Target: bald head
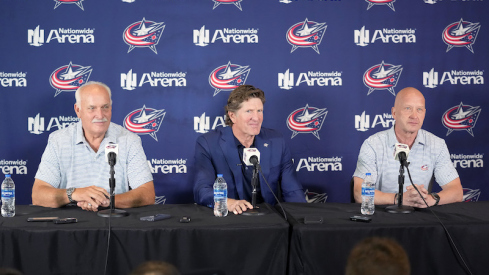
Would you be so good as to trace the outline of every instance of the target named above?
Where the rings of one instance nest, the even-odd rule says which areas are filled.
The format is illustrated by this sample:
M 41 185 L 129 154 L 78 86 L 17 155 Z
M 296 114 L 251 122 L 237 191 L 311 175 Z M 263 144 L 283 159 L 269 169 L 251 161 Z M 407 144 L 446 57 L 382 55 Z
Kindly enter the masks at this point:
M 396 97 L 394 106 L 392 109 L 392 115 L 396 122 L 395 125 L 395 129 L 397 136 L 413 136 L 415 137 L 418 131 L 422 126 L 424 119 L 426 111 L 425 106 L 425 99 L 420 91 L 412 87 L 408 87 L 403 89 L 398 93 Z
M 397 105 L 401 104 L 409 98 L 417 98 L 421 100 L 422 100 L 423 104 L 422 104 L 424 108 L 425 106 L 425 99 L 423 95 L 420 91 L 415 88 L 411 87 L 406 87 L 399 92 L 396 97 L 394 107 L 399 106 Z

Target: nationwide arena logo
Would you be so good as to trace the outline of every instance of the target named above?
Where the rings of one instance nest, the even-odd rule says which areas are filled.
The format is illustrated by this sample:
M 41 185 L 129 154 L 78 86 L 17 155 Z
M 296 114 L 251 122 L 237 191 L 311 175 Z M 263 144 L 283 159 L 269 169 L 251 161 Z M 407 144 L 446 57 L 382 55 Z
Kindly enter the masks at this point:
M 160 39 L 163 32 L 165 28 L 164 22 L 159 23 L 152 21 L 147 20 L 146 21 L 144 17 L 141 21 L 135 22 L 128 26 L 125 30 L 123 34 L 123 39 L 125 43 L 129 45 L 128 53 L 132 51 L 135 48 L 150 48 L 153 52 L 157 54 L 156 45 L 158 45 Z
M 305 169 L 309 172 L 313 172 L 318 171 L 322 172 L 331 171 L 335 172 L 342 171 L 342 157 L 331 157 L 327 158 L 319 157 L 309 157 L 307 158 L 301 158 L 298 163 L 296 170 L 298 173 L 301 169 Z
M 365 114 L 365 110 L 361 115 L 355 115 L 355 128 L 359 131 L 365 132 L 366 131 L 374 128 L 378 125 L 382 125 L 380 126 L 384 128 L 389 128 L 393 126 L 395 122 L 394 118 L 393 118 L 392 114 L 388 113 L 384 113 L 383 115 L 378 114 L 374 116 L 373 120 L 370 119 L 370 115 Z
M 307 103 L 306 106 L 298 109 L 292 112 L 288 117 L 286 122 L 288 127 L 293 133 L 291 139 L 295 137 L 298 134 L 305 134 L 312 133 L 316 138 L 320 139 L 319 135 L 318 133 L 322 126 L 325 118 L 328 112 L 326 108 L 322 109 L 319 109 L 315 107 L 309 107 Z
M 130 69 L 127 74 L 121 72 L 121 87 L 125 90 L 133 90 L 144 85 L 148 85 L 152 87 L 172 87 L 174 86 L 179 87 L 186 86 L 187 82 L 186 77 L 186 73 L 182 72 L 169 73 L 163 72 L 159 72 L 143 73 L 138 83 L 138 78 L 137 73 L 133 73 L 133 69 Z
M 245 29 L 228 28 L 220 29 L 215 30 L 211 41 L 210 38 L 210 31 L 207 29 L 205 29 L 205 25 L 198 30 L 193 30 L 193 43 L 197 46 L 205 47 L 210 44 L 214 44 L 217 40 L 221 40 L 225 44 L 233 43 L 238 44 L 248 43 L 249 44 L 258 44 L 258 29 L 251 28 Z
M 363 77 L 364 84 L 369 88 L 368 95 L 377 90 L 388 90 L 391 94 L 395 96 L 394 88 L 397 84 L 403 69 L 401 65 L 385 64 L 383 60 L 381 64 L 375 65 L 368 69 L 365 73 Z
M 448 129 L 447 136 L 454 131 L 467 131 L 470 135 L 474 136 L 472 129 L 475 127 L 476 123 L 481 111 L 480 106 L 474 107 L 470 105 L 465 105 L 461 102 L 458 106 L 455 106 L 447 110 L 442 117 L 442 122 L 444 126 Z
M 157 141 L 158 141 L 156 134 L 159 130 L 166 113 L 163 109 L 159 110 L 148 108 L 143 104 L 143 107 L 135 110 L 129 113 L 124 119 L 123 126 L 130 131 L 135 133 L 139 135 L 149 135 Z
M 463 188 L 463 201 L 466 202 L 477 202 L 479 198 L 481 193 L 480 189 L 475 189 Z
M 326 23 L 318 23 L 313 21 L 309 21 L 306 17 L 305 21 L 297 23 L 291 27 L 287 30 L 286 38 L 289 44 L 292 45 L 291 53 L 295 51 L 298 48 L 311 48 L 315 50 L 320 55 L 318 47 L 321 42 L 327 27 Z
M 304 83 L 308 86 L 342 86 L 342 72 L 336 71 L 326 72 L 314 71 L 302 72 L 301 74 L 300 72 L 296 82 L 294 77 L 294 73 L 291 73 L 288 68 L 284 73 L 278 73 L 278 86 L 282 89 L 291 90 L 294 86 L 298 86 Z
M 28 131 L 32 134 L 40 135 L 46 131 L 53 131 L 63 129 L 69 126 L 78 122 L 80 118 L 73 116 L 65 116 L 51 117 L 46 128 L 45 126 L 45 118 L 38 113 L 35 117 L 28 117 Z
M 27 160 L 9 160 L 4 159 L 0 160 L 0 171 L 4 174 L 11 174 L 9 175 L 16 174 L 27 174 L 27 165 L 26 167 Z
M 194 131 L 198 133 L 206 133 L 210 130 L 215 130 L 218 126 L 227 127 L 225 123 L 226 116 L 217 116 L 215 117 L 211 128 L 210 123 L 210 117 L 206 115 L 205 111 L 201 116 L 197 117 L 194 117 Z
M 446 52 L 450 50 L 454 47 L 465 47 L 473 53 L 474 53 L 472 46 L 475 42 L 481 26 L 479 23 L 472 23 L 468 21 L 463 21 L 463 18 L 459 22 L 455 22 L 447 26 L 444 30 L 442 36 L 443 41 L 448 45 Z
M 62 66 L 53 71 L 49 79 L 51 86 L 56 90 L 55 97 L 62 92 L 73 92 L 77 90 L 81 86 L 87 82 L 90 76 L 93 69 L 89 66 L 84 66 L 73 64 L 70 60 L 70 64 Z
M 55 9 L 59 6 L 63 4 L 76 4 L 80 9 L 84 11 L 84 10 L 82 2 L 83 1 L 85 0 L 54 0 L 56 3 L 54 9 Z
M 450 157 L 455 168 L 483 168 L 483 154 L 477 153 L 469 155 L 463 154 L 451 154 Z
M 34 29 L 28 29 L 28 41 L 29 45 L 39 47 L 45 43 L 49 43 L 54 40 L 61 44 L 67 43 L 74 44 L 91 44 L 95 43 L 94 28 L 86 28 L 82 29 L 64 28 L 52 29 L 49 33 L 47 38 L 45 41 L 45 31 L 38 26 Z
M 213 0 L 214 4 L 213 9 L 215 9 L 217 7 L 222 4 L 232 4 L 236 6 L 241 12 L 242 10 L 241 4 L 242 0 Z
M 147 161 L 151 169 L 151 173 L 156 174 L 160 173 L 163 174 L 175 174 L 173 173 L 180 174 L 186 174 L 187 172 L 187 159 L 176 159 L 172 160 L 162 159 L 152 159 Z
M 366 30 L 364 25 L 360 30 L 354 30 L 354 41 L 356 45 L 361 46 L 366 46 L 370 44 L 368 43 L 374 44 L 378 39 L 383 43 L 396 43 L 394 44 L 403 43 L 416 43 L 415 29 L 407 28 L 409 29 L 396 29 L 392 28 L 390 29 L 386 28 L 375 30 L 372 37 L 370 37 L 370 30 Z
M 365 0 L 368 4 L 367 10 L 368 10 L 375 5 L 386 5 L 392 9 L 395 12 L 394 3 L 396 0 Z
M 27 85 L 26 72 L 18 72 L 12 73 L 0 72 L 0 86 L 3 87 L 27 87 Z
M 227 91 L 231 91 L 241 85 L 244 85 L 251 69 L 249 66 L 244 66 L 233 64 L 229 61 L 227 65 L 220 66 L 213 70 L 209 76 L 209 85 L 215 89 L 213 96 L 216 96 L 221 90 Z
M 423 72 L 423 85 L 428 88 L 435 88 L 439 85 L 443 85 L 447 80 L 451 85 L 455 85 L 459 84 L 464 85 L 479 85 L 484 84 L 484 79 L 483 75 L 484 71 L 480 70 L 467 71 L 459 70 L 455 70 L 447 71 L 443 72 L 441 79 L 439 77 L 439 73 L 432 68 L 429 72 Z

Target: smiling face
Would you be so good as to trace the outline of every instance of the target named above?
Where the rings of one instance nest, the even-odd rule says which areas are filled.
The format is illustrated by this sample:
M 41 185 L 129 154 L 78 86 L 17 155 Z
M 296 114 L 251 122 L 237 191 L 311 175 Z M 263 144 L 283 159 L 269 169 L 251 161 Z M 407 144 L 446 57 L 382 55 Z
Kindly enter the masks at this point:
M 417 89 L 413 88 L 406 88 L 401 90 L 396 97 L 395 104 L 392 110 L 392 114 L 396 122 L 395 127 L 396 132 L 406 135 L 409 134 L 415 134 L 422 126 L 425 116 L 426 112 L 425 105 L 425 99 L 423 95 Z
M 81 120 L 84 132 L 86 138 L 99 137 L 103 137 L 108 129 L 111 121 L 111 101 L 107 90 L 101 86 L 96 84 L 85 86 L 80 92 L 80 102 L 75 104 L 74 108 L 77 115 Z
M 260 98 L 250 98 L 242 103 L 240 108 L 235 112 L 228 112 L 229 117 L 233 123 L 232 128 L 234 135 L 241 141 L 242 139 L 245 140 L 252 138 L 260 133 L 261 127 L 263 120 L 263 104 Z

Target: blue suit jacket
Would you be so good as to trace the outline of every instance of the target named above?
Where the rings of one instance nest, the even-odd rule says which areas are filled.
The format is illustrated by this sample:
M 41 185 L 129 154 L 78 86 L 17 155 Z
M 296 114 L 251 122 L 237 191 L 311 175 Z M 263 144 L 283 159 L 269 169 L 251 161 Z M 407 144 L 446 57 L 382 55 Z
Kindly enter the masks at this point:
M 244 198 L 243 182 L 243 178 L 238 151 L 232 131 L 231 127 L 220 127 L 215 130 L 200 136 L 197 140 L 195 151 L 195 166 L 196 168 L 194 180 L 194 198 L 197 203 L 202 205 L 211 206 L 214 204 L 213 197 L 213 184 L 218 174 L 222 174 L 227 183 L 228 189 L 228 198 L 238 199 L 235 196 L 236 192 L 240 198 Z M 281 134 L 276 131 L 262 127 L 259 135 L 255 136 L 254 144 L 260 153 L 260 163 L 263 174 L 277 196 L 278 184 L 281 183 L 282 195 L 285 202 L 306 202 L 302 186 L 297 179 L 293 166 L 290 153 Z M 261 192 L 265 202 L 274 205 L 276 201 L 268 186 L 263 181 L 260 175 L 260 184 Z

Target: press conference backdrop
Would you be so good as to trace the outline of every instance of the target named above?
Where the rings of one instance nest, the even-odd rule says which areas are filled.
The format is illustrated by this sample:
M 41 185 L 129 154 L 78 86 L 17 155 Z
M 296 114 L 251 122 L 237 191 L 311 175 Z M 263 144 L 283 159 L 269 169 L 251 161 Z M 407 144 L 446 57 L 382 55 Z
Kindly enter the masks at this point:
M 17 203 L 29 205 L 32 185 L 49 134 L 78 121 L 73 109 L 75 89 L 87 81 L 103 81 L 111 87 L 113 100 L 113 121 L 140 135 L 154 178 L 158 203 L 193 203 L 192 181 L 194 145 L 198 136 L 224 124 L 224 106 L 231 90 L 242 84 L 251 84 L 266 91 L 263 126 L 280 130 L 291 150 L 297 172 L 310 202 L 349 202 L 349 181 L 354 171 L 361 144 L 368 136 L 391 127 L 394 123 L 391 112 L 395 96 L 403 87 L 415 86 L 426 96 L 427 113 L 423 128 L 446 140 L 453 163 L 461 177 L 466 201 L 489 200 L 488 170 L 484 166 L 485 155 L 489 150 L 488 86 L 485 82 L 489 48 L 489 2 L 480 0 L 147 0 L 85 0 L 25 1 L 3 0 L 0 4 L 0 103 L 0 169 L 5 174 L 10 173 L 16 183 Z

